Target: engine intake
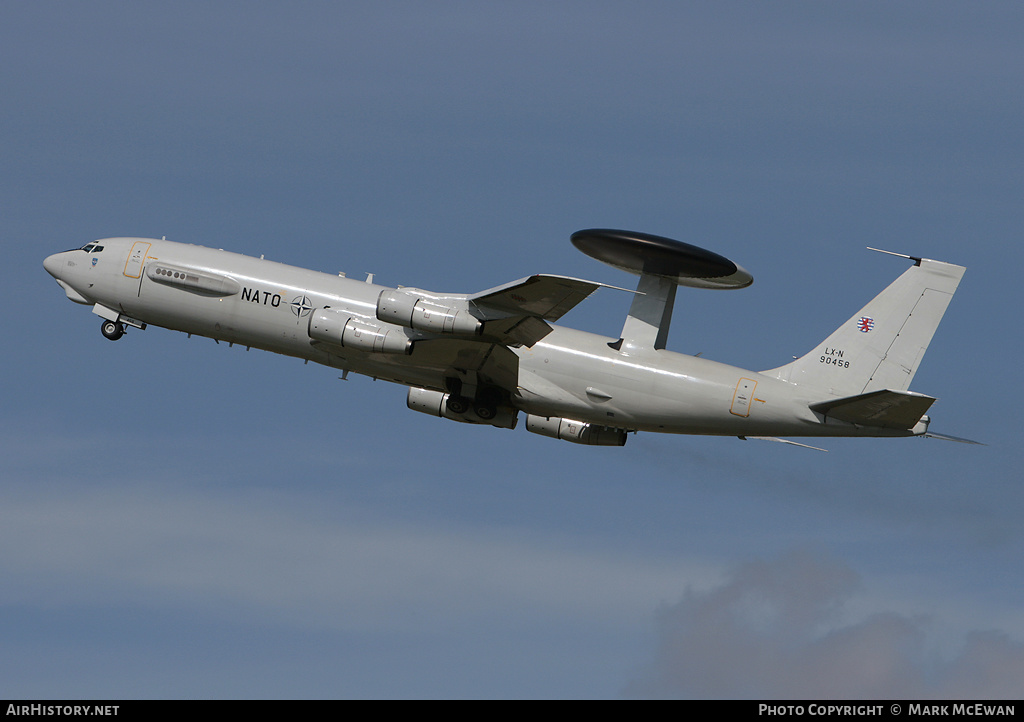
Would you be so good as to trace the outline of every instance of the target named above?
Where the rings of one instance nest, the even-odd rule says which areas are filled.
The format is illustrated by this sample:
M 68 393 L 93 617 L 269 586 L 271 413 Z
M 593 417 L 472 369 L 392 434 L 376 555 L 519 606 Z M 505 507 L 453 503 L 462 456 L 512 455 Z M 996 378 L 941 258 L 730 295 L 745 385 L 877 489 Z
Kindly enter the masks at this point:
M 527 430 L 542 435 L 585 445 L 622 446 L 626 443 L 627 432 L 625 429 L 596 425 L 579 421 L 557 417 L 547 417 L 531 415 L 527 415 Z
M 389 329 L 360 320 L 347 313 L 322 308 L 313 312 L 310 316 L 308 335 L 312 339 L 347 348 L 368 352 L 402 354 L 410 354 L 412 349 L 412 341 L 403 333 L 395 329 Z
M 377 299 L 376 316 L 380 320 L 419 330 L 444 334 L 469 335 L 480 335 L 483 330 L 483 323 L 469 312 L 468 308 L 460 308 L 438 304 L 415 295 L 399 290 L 383 290 Z

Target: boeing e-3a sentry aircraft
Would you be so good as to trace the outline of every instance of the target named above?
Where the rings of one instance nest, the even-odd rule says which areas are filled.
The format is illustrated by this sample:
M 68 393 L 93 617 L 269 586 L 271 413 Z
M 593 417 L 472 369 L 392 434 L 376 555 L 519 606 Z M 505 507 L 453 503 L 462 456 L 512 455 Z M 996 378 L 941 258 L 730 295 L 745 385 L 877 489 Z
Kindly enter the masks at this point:
M 931 436 L 927 413 L 935 398 L 907 390 L 965 269 L 948 263 L 893 253 L 914 262 L 909 269 L 810 352 L 779 368 L 751 371 L 665 349 L 677 286 L 711 289 L 743 288 L 753 283 L 752 275 L 732 261 L 696 246 L 649 234 L 592 228 L 572 234 L 572 241 L 582 252 L 641 277 L 621 333 L 615 339 L 553 325 L 564 314 L 605 284 L 557 275 L 536 275 L 473 294 L 436 293 L 409 287 L 392 288 L 300 268 L 220 250 L 157 239 L 109 238 L 45 258 L 44 266 L 73 302 L 91 306 L 107 339 L 118 340 L 128 327 L 142 329 L 152 325 L 287 355 L 408 386 L 408 408 L 455 421 L 514 428 L 522 411 L 528 431 L 581 444 L 624 445 L 629 431 L 736 436 L 784 441 L 781 437 L 878 437 Z

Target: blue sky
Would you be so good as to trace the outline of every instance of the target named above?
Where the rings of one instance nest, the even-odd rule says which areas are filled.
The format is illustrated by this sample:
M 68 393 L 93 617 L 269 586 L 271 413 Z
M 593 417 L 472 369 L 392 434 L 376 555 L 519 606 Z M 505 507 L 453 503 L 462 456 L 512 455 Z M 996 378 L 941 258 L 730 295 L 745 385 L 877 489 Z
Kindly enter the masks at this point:
M 710 697 L 1017 696 L 1024 692 L 1024 540 L 1016 369 L 1021 356 L 1022 105 L 1024 11 L 1015 3 L 642 3 L 5 3 L 0 10 L 1 193 L 6 344 L 0 418 L 0 697 Z M 110 235 L 164 236 L 352 276 L 373 272 L 378 283 L 473 293 L 539 271 L 628 285 L 633 279 L 576 252 L 567 237 L 582 227 L 624 227 L 673 237 L 723 253 L 753 272 L 755 284 L 742 292 L 680 291 L 669 347 L 752 369 L 772 368 L 808 350 L 906 268 L 903 261 L 863 250 L 869 245 L 966 265 L 968 271 L 912 386 L 937 398 L 932 429 L 986 441 L 986 448 L 916 439 L 828 441 L 829 454 L 736 439 L 635 435 L 623 449 L 589 449 L 517 431 L 475 428 L 408 412 L 402 388 L 154 328 L 110 344 L 87 309 L 71 304 L 40 266 L 43 256 Z M 569 313 L 563 323 L 612 336 L 620 330 L 629 295 L 605 289 Z

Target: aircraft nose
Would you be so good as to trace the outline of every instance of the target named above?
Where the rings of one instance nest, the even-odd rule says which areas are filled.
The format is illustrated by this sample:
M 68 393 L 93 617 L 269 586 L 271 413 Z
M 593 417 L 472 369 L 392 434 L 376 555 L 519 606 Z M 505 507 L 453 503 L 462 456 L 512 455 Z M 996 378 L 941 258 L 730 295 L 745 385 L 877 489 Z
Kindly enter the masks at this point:
M 56 279 L 60 280 L 60 273 L 63 265 L 62 262 L 61 254 L 54 254 L 45 258 L 43 262 L 44 269 L 52 276 Z

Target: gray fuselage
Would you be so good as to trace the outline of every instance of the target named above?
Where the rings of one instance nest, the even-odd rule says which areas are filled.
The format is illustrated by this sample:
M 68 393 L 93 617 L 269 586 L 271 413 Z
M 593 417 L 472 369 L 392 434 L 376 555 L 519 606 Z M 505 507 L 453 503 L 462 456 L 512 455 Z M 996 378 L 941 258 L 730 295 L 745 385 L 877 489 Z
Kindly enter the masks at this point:
M 98 241 L 102 252 L 69 251 L 49 257 L 45 265 L 74 301 L 102 306 L 144 323 L 304 359 L 348 371 L 423 389 L 444 390 L 468 344 L 487 344 L 394 326 L 391 331 L 411 339 L 411 354 L 370 352 L 313 342 L 310 336 L 310 315 L 317 309 L 337 310 L 381 327 L 376 311 L 379 297 L 388 287 L 219 250 L 155 239 L 115 238 Z M 907 436 L 910 430 L 869 428 L 823 417 L 807 407 L 820 397 L 795 384 L 768 375 L 662 349 L 617 350 L 611 338 L 553 325 L 550 332 L 531 346 L 501 347 L 502 353 L 512 352 L 504 388 L 513 407 L 532 415 L 564 418 L 628 430 L 743 436 Z M 199 277 L 198 286 L 186 288 L 173 277 L 178 267 Z

